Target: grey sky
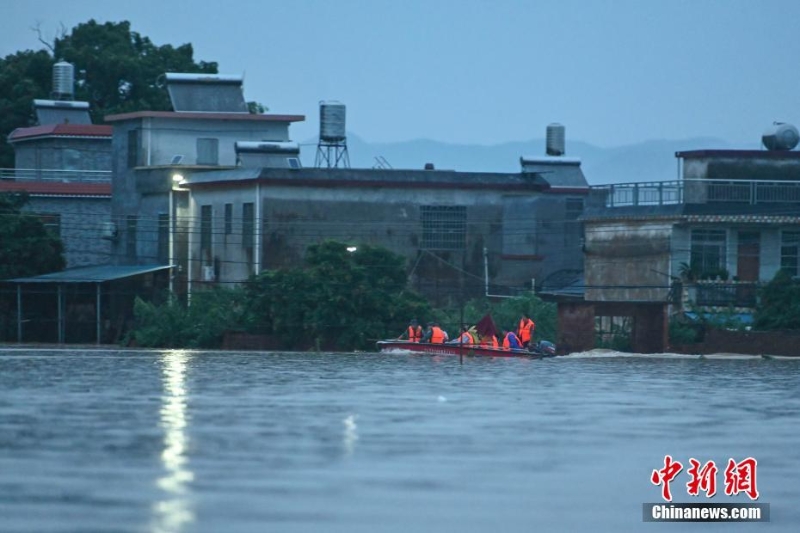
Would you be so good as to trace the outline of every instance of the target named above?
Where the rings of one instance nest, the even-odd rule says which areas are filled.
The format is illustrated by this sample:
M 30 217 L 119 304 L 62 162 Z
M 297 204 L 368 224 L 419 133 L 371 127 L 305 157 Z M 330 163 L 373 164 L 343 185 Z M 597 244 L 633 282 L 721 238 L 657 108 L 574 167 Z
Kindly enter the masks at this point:
M 130 20 L 133 29 L 159 45 L 193 43 L 196 60 L 218 61 L 220 73 L 245 74 L 245 97 L 266 104 L 271 112 L 306 114 L 307 123 L 293 126 L 292 136 L 301 142 L 317 135 L 319 100 L 339 100 L 348 105 L 348 130 L 372 142 L 427 138 L 456 143 L 491 144 L 542 137 L 548 122 L 565 123 L 568 137 L 608 147 L 655 139 L 676 139 L 700 136 L 716 137 L 755 148 L 764 129 L 776 119 L 800 125 L 800 35 L 800 1 L 794 0 L 639 0 L 590 1 L 564 0 L 513 1 L 399 0 L 278 1 L 69 0 L 0 0 L 0 56 L 40 46 L 31 28 L 38 20 L 45 35 L 52 38 L 62 24 L 68 29 L 93 17 L 100 22 Z

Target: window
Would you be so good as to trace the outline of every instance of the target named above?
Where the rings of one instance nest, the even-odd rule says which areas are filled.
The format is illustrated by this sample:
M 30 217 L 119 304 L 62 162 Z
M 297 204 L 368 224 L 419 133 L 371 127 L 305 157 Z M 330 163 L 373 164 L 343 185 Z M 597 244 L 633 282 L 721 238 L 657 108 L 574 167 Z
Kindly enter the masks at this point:
M 422 206 L 421 210 L 422 228 L 422 248 L 429 250 L 464 250 L 466 242 L 466 206 Z
M 61 215 L 59 214 L 45 213 L 47 214 L 38 214 L 40 220 L 46 229 L 50 231 L 54 235 L 60 238 L 61 234 Z
M 126 231 L 127 257 L 132 260 L 136 260 L 137 250 L 137 243 L 136 239 L 137 227 L 137 219 L 136 215 L 128 215 L 126 221 Z
M 799 256 L 800 258 L 800 231 L 783 231 L 781 237 L 781 268 L 786 270 L 793 276 L 799 275 L 798 268 L 800 265 Z
M 700 275 L 716 273 L 722 269 L 726 268 L 726 230 L 695 229 L 691 231 L 691 265 Z
M 298 158 L 294 157 L 289 157 L 291 158 L 287 158 L 287 161 L 290 169 L 300 169 L 301 167 L 300 161 Z
M 234 206 L 228 202 L 224 207 L 224 231 L 225 235 L 230 235 L 232 232 L 233 207 Z
M 197 165 L 218 165 L 218 139 L 214 138 L 199 138 L 197 141 Z
M 210 254 L 212 241 L 212 205 L 201 205 L 200 228 L 200 241 L 201 255 L 205 256 Z
M 246 248 L 252 248 L 254 241 L 254 203 L 244 203 L 242 212 L 243 216 L 242 225 L 242 245 Z
M 583 198 L 567 198 L 565 205 L 565 219 L 569 221 L 575 220 L 579 218 L 583 212 L 584 206 L 584 202 Z
M 127 165 L 129 169 L 140 165 L 140 149 L 141 139 L 140 130 L 136 129 L 128 131 L 128 142 Z
M 157 242 L 157 259 L 160 264 L 168 264 L 171 258 L 169 256 L 169 215 L 162 213 L 158 215 Z

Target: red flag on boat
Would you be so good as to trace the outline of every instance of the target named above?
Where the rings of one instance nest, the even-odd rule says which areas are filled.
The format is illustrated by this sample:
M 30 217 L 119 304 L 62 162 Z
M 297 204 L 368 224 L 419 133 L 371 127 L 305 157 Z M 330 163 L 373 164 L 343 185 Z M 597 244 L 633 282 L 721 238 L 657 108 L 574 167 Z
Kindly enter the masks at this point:
M 490 314 L 486 314 L 476 325 L 476 330 L 478 334 L 482 337 L 486 337 L 492 335 L 497 336 L 498 332 Z

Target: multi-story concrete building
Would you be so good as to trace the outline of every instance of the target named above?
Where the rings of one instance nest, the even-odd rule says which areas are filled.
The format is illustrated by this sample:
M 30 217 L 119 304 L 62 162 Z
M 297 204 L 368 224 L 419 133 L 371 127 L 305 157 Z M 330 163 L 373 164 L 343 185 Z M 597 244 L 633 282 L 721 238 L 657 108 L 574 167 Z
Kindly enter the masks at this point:
M 0 169 L 0 192 L 26 192 L 30 200 L 26 209 L 41 216 L 43 221 L 62 239 L 67 267 L 75 267 L 107 263 L 110 258 L 110 241 L 102 237 L 107 236 L 107 225 L 110 221 L 111 187 L 111 126 L 90 124 L 87 104 L 83 102 L 36 100 L 34 105 L 40 125 L 15 129 L 7 139 L 15 150 L 15 169 Z
M 667 306 L 694 314 L 734 310 L 745 321 L 756 305 L 757 287 L 773 278 L 781 267 L 800 275 L 800 151 L 785 150 L 702 150 L 677 152 L 683 174 L 678 181 L 620 184 L 593 187 L 583 220 L 585 227 L 585 290 L 580 298 L 572 294 L 564 308 L 561 341 L 576 350 L 590 348 L 596 319 L 602 316 L 628 316 L 640 351 L 662 351 L 666 345 Z

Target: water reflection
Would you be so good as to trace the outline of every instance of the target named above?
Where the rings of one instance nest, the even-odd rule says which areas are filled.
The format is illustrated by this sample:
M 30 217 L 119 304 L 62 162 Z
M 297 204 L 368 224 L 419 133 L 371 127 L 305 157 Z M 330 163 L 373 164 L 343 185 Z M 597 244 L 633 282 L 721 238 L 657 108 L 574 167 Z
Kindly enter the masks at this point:
M 349 456 L 353 454 L 358 437 L 357 430 L 357 425 L 355 421 L 357 419 L 357 415 L 350 414 L 343 421 L 344 428 L 343 441 L 345 456 Z
M 165 473 L 156 481 L 163 494 L 162 499 L 154 504 L 153 511 L 154 517 L 153 532 L 172 532 L 181 531 L 186 525 L 194 520 L 194 514 L 189 502 L 189 483 L 193 480 L 194 476 L 188 465 L 188 458 L 186 454 L 188 437 L 186 432 L 187 420 L 187 393 L 185 385 L 185 376 L 189 354 L 183 351 L 172 351 L 164 354 L 162 361 L 162 382 L 163 386 L 162 405 L 160 412 L 160 424 L 164 431 L 164 448 L 161 454 L 161 459 Z

